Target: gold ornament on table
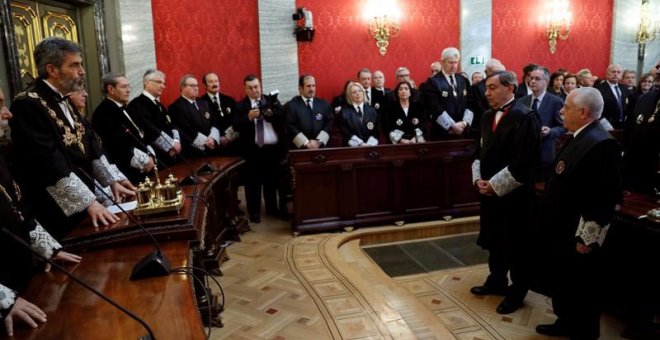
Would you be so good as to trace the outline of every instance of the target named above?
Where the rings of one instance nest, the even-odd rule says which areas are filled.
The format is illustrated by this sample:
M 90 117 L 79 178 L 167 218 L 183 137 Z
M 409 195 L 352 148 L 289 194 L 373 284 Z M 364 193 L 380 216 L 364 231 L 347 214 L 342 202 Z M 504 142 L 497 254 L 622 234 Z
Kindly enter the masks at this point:
M 179 211 L 183 206 L 184 199 L 178 181 L 171 173 L 162 185 L 156 165 L 154 168 L 156 183 L 153 182 L 147 177 L 144 182 L 140 183 L 136 192 L 137 206 L 134 212 L 137 216 L 156 214 L 164 212 L 175 211 Z

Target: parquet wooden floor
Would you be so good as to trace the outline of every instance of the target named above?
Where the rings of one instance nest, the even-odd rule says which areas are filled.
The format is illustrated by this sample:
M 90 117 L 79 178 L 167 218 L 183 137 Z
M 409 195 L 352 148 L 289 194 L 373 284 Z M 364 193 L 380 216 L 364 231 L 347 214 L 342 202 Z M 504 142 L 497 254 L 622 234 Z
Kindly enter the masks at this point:
M 509 339 L 513 340 L 534 339 L 554 339 L 536 334 L 533 328 L 540 323 L 548 323 L 554 320 L 549 300 L 543 296 L 533 293 L 528 294 L 525 307 L 505 317 L 494 312 L 502 297 L 476 297 L 469 293 L 469 288 L 483 282 L 488 272 L 486 265 L 393 278 L 388 277 L 361 249 L 359 245 L 392 242 L 473 231 L 478 227 L 476 218 L 388 227 L 367 228 L 347 233 L 329 233 L 292 237 L 288 223 L 265 217 L 260 224 L 252 224 L 253 231 L 242 234 L 242 241 L 227 247 L 230 260 L 221 265 L 224 276 L 220 277 L 226 298 L 225 310 L 222 314 L 223 328 L 214 328 L 211 339 L 311 339 L 315 340 L 332 339 Z M 603 340 L 618 339 L 622 326 L 614 319 L 604 317 L 601 328 Z

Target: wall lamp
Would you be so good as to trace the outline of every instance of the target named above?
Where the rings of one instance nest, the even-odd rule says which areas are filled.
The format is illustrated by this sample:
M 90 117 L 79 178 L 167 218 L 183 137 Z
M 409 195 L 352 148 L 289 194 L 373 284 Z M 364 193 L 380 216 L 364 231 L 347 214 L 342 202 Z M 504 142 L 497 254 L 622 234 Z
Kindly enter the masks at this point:
M 569 36 L 570 32 L 571 18 L 570 5 L 568 0 L 551 0 L 547 5 L 545 18 L 546 30 L 546 36 L 549 41 L 549 49 L 551 54 L 555 54 L 557 42 L 558 39 L 566 40 Z
M 381 55 L 384 56 L 386 53 L 390 38 L 398 36 L 400 29 L 399 23 L 400 11 L 395 0 L 376 1 L 370 0 L 365 7 L 364 16 L 369 21 L 368 30 L 369 36 L 374 39 Z
M 647 42 L 656 40 L 660 34 L 660 21 L 652 22 L 650 13 L 651 13 L 649 6 L 649 0 L 642 0 L 641 11 L 640 23 L 639 28 L 637 33 L 636 42 L 640 44 L 646 44 Z

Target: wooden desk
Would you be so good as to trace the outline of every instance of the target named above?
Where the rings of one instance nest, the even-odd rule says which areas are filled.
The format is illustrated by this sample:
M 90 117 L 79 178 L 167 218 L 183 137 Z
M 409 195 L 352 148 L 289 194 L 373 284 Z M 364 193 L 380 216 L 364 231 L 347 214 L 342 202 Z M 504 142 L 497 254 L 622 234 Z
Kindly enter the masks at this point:
M 413 221 L 439 219 L 446 215 L 457 216 L 473 215 L 479 213 L 479 197 L 471 182 L 471 166 L 475 143 L 471 140 L 450 141 L 403 145 L 385 145 L 373 147 L 348 148 L 331 148 L 316 150 L 296 150 L 290 152 L 289 159 L 294 179 L 294 216 L 292 227 L 294 233 L 391 223 L 398 221 Z
M 204 339 L 205 335 L 199 312 L 193 298 L 192 278 L 186 275 L 174 273 L 167 276 L 134 281 L 128 281 L 133 265 L 153 249 L 152 245 L 147 244 L 83 253 L 83 261 L 74 269 L 73 274 L 103 293 L 141 318 L 152 328 L 157 339 Z M 139 323 L 83 287 L 68 278 L 61 273 L 56 272 L 37 274 L 23 297 L 39 306 L 46 312 L 48 321 L 36 329 L 29 329 L 21 322 L 12 339 L 92 339 L 97 340 L 136 339 L 149 333 Z M 191 262 L 188 241 L 179 240 L 161 243 L 161 248 L 173 267 L 188 266 Z M 0 339 L 10 339 L 2 333 Z

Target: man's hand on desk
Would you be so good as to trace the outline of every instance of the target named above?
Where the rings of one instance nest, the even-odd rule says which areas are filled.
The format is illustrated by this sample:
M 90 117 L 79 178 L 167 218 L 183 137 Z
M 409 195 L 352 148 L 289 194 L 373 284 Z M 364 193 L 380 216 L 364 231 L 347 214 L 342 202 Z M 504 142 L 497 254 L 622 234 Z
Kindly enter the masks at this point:
M 58 251 L 52 258 L 52 260 L 60 262 L 72 263 L 75 264 L 79 263 L 82 259 L 82 257 L 78 255 L 62 251 Z M 46 263 L 44 271 L 49 272 L 52 266 L 48 263 Z
M 99 221 L 103 225 L 107 225 L 115 223 L 119 221 L 119 217 L 112 213 L 106 208 L 98 202 L 94 201 L 87 209 L 87 211 L 91 218 L 93 223 L 94 227 L 99 227 Z
M 9 336 L 13 336 L 13 329 L 14 319 L 18 319 L 22 320 L 32 328 L 37 328 L 38 326 L 37 321 L 44 324 L 46 321 L 46 315 L 40 308 L 24 299 L 18 296 L 14 305 L 9 314 L 5 317 L 4 322 L 8 337 Z
M 111 184 L 111 188 L 113 196 L 116 201 L 121 202 L 126 198 L 130 198 L 135 197 L 135 193 L 136 187 L 131 184 L 129 180 L 120 180 L 122 181 L 117 181 Z

